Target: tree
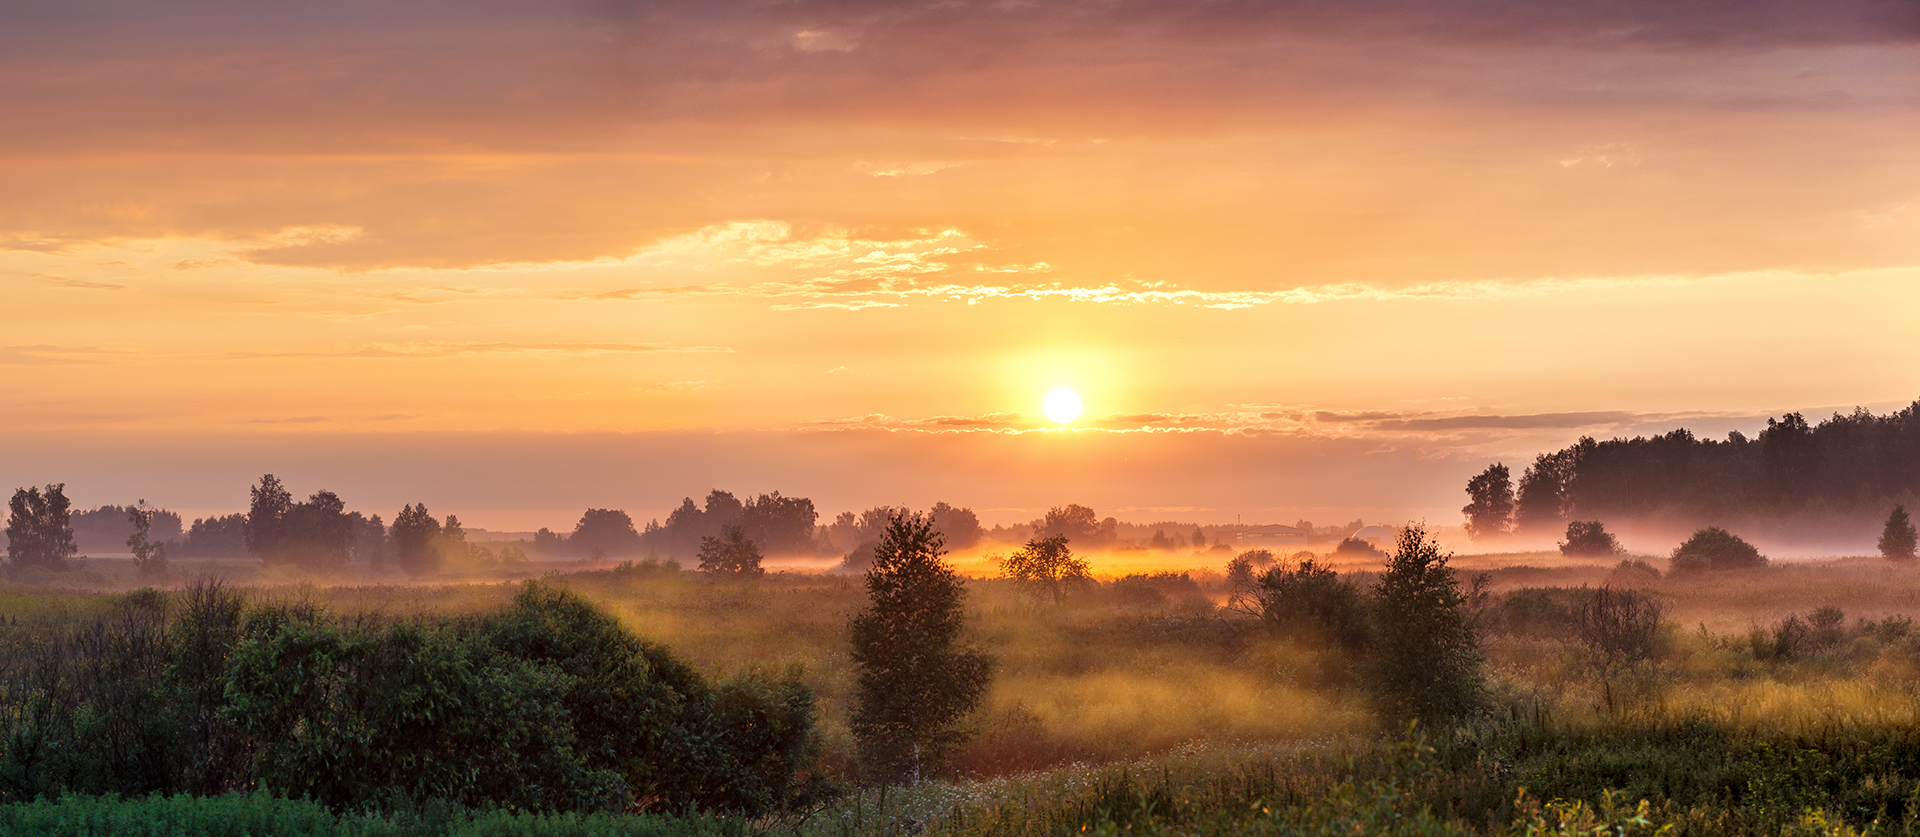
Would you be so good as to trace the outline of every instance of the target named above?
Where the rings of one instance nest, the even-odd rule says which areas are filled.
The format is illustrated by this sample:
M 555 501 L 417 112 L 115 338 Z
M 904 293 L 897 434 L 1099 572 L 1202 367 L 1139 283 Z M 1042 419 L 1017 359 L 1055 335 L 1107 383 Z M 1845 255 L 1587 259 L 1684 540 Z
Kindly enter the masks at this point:
M 783 497 L 777 490 L 769 494 L 762 494 L 749 500 L 743 505 L 740 525 L 747 537 L 764 550 L 778 554 L 807 553 L 813 550 L 813 532 L 818 516 L 811 499 L 798 497 Z
M 640 537 L 630 517 L 624 510 L 598 509 L 588 508 L 583 514 L 567 541 L 574 549 L 582 554 L 589 554 L 596 547 L 609 555 L 623 556 L 637 553 Z
M 395 561 L 403 571 L 416 576 L 431 573 L 439 568 L 442 554 L 437 547 L 441 528 L 439 522 L 430 515 L 424 504 L 406 506 L 395 518 L 389 530 L 389 539 L 393 548 Z
M 7 526 L 9 571 L 15 571 L 34 566 L 56 571 L 65 569 L 67 558 L 78 552 L 70 522 L 70 503 L 64 494 L 64 483 L 46 485 L 44 493 L 38 488 L 18 488 L 10 500 Z
M 1466 530 L 1474 540 L 1510 533 L 1515 502 L 1514 492 L 1509 470 L 1504 464 L 1496 463 L 1468 482 L 1466 489 L 1472 501 L 1461 509 L 1466 518 Z
M 1087 506 L 1070 504 L 1064 507 L 1053 507 L 1042 519 L 1032 522 L 1036 536 L 1062 536 L 1073 541 L 1085 543 L 1101 543 L 1111 539 L 1114 527 L 1099 519 L 1096 512 Z
M 761 564 L 763 556 L 755 543 L 745 535 L 743 527 L 729 526 L 724 529 L 720 537 L 707 536 L 702 538 L 702 543 L 698 553 L 700 571 L 715 576 L 726 576 L 738 578 L 754 578 L 765 574 Z
M 1515 504 L 1515 528 L 1522 532 L 1533 532 L 1558 528 L 1567 515 L 1567 499 L 1568 485 L 1575 471 L 1577 447 L 1557 452 L 1538 455 L 1534 463 L 1526 469 L 1520 481 Z
M 1916 530 L 1903 506 L 1896 506 L 1889 516 L 1878 543 L 1881 554 L 1890 560 L 1910 561 L 1916 558 Z
M 245 541 L 248 551 L 254 556 L 270 562 L 281 554 L 285 538 L 285 519 L 293 503 L 290 493 L 273 474 L 264 474 L 258 485 L 250 487 L 250 505 L 245 533 Z
M 1567 540 L 1558 546 L 1565 557 L 1602 557 L 1615 555 L 1623 551 L 1614 536 L 1605 531 L 1601 521 L 1570 521 L 1567 526 L 1565 536 Z
M 158 575 L 166 570 L 168 559 L 165 544 L 151 541 L 149 537 L 153 522 L 158 510 L 146 505 L 146 500 L 142 499 L 126 510 L 128 520 L 135 528 L 134 533 L 127 538 L 126 543 L 133 555 L 136 566 L 143 577 Z
M 345 511 L 343 501 L 331 491 L 322 490 L 315 493 L 306 501 L 288 505 L 281 522 L 281 536 L 277 549 L 262 556 L 268 563 L 279 562 L 314 570 L 335 569 L 345 564 L 350 554 L 355 534 L 353 522 Z
M 1451 556 L 1417 523 L 1402 530 L 1396 548 L 1376 584 L 1373 594 L 1375 650 L 1368 677 L 1376 699 L 1384 711 L 1432 723 L 1461 719 L 1482 707 L 1486 691 L 1483 658 L 1479 650 L 1475 619 L 1468 611 L 1469 600 L 1448 565 Z
M 1037 599 L 1051 598 L 1056 605 L 1062 603 L 1073 588 L 1091 581 L 1088 562 L 1073 555 L 1068 546 L 1070 540 L 1062 534 L 1028 540 L 1027 544 L 1004 559 L 1001 565 L 1002 575 L 1015 581 Z
M 983 530 L 974 512 L 968 508 L 956 508 L 944 502 L 936 502 L 930 512 L 936 527 L 943 536 L 947 545 L 954 549 L 969 549 L 976 545 L 983 536 Z
M 1697 531 L 1686 541 L 1676 548 L 1671 557 L 1669 572 L 1679 574 L 1716 570 L 1745 569 L 1763 567 L 1768 561 L 1751 544 L 1719 527 L 1707 527 Z
M 1360 592 L 1352 583 L 1340 580 L 1335 571 L 1308 557 L 1291 566 L 1275 566 L 1262 573 L 1255 582 L 1254 599 L 1257 613 L 1268 628 L 1280 635 L 1333 644 L 1351 655 L 1365 650 L 1369 634 L 1365 602 Z
M 965 620 L 963 583 L 942 559 L 944 544 L 929 517 L 907 511 L 893 515 L 876 548 L 874 567 L 865 575 L 870 605 L 850 620 L 851 655 L 857 667 L 856 703 L 850 722 L 861 764 L 871 777 L 887 782 L 921 778 L 938 772 L 966 735 L 956 724 L 980 703 L 991 676 L 991 659 L 979 651 L 959 644 Z

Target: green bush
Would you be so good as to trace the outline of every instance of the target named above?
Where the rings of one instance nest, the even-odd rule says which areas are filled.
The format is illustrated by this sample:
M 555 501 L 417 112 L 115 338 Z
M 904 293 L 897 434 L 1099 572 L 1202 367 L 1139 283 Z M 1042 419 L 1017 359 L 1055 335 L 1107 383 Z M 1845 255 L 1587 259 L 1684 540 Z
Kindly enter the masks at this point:
M 1382 712 L 1432 723 L 1450 722 L 1474 714 L 1483 707 L 1486 694 L 1484 660 L 1479 650 L 1476 624 L 1468 609 L 1468 600 L 1448 565 L 1449 555 L 1420 525 L 1409 525 L 1401 534 L 1395 551 L 1376 584 L 1373 597 L 1375 639 L 1368 680 L 1375 700 Z
M 1721 528 L 1709 527 L 1698 530 L 1686 541 L 1676 548 L 1671 557 L 1669 571 L 1675 574 L 1688 574 L 1711 570 L 1728 570 L 1764 567 L 1768 561 L 1751 544 Z
M 1353 584 L 1340 580 L 1336 572 L 1310 558 L 1291 565 L 1273 568 L 1260 575 L 1256 583 L 1256 598 L 1263 623 L 1279 634 L 1330 643 L 1350 652 L 1359 652 L 1366 647 L 1369 636 L 1366 602 Z

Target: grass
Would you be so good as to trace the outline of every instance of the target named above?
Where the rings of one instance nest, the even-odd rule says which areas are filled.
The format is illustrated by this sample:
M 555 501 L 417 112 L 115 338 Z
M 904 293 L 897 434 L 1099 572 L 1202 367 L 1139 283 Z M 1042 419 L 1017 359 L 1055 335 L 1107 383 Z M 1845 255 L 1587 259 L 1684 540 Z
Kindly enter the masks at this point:
M 1050 834 L 1559 833 L 1651 833 L 1663 826 L 1684 834 L 1914 833 L 1920 786 L 1920 637 L 1882 626 L 1887 616 L 1920 616 L 1919 570 L 1865 559 L 1841 559 L 1659 582 L 1650 587 L 1668 614 L 1653 663 L 1605 667 L 1565 633 L 1488 634 L 1483 641 L 1499 692 L 1497 713 L 1459 731 L 1407 734 L 1382 727 L 1327 653 L 1271 639 L 1241 620 L 1194 614 L 1189 603 L 1138 605 L 1094 595 L 1066 608 L 1036 607 L 1007 584 L 970 581 L 971 640 L 998 657 L 995 682 L 953 779 L 904 788 L 860 790 L 804 820 L 753 823 L 753 830 L 808 835 L 1046 835 Z M 578 571 L 551 578 L 602 604 L 641 635 L 667 644 L 711 678 L 762 668 L 796 669 L 820 697 L 829 769 L 849 774 L 852 747 L 845 726 L 853 675 L 845 650 L 846 620 L 865 600 L 858 577 L 778 573 L 752 584 L 716 584 L 689 573 Z M 675 831 L 648 832 L 645 819 L 616 818 L 620 825 L 475 814 L 356 818 L 323 813 L 334 825 L 272 833 L 359 834 L 569 834 L 722 833 L 748 824 L 673 820 Z M 502 606 L 515 591 L 509 582 L 432 585 L 261 585 L 247 591 L 255 599 L 307 599 L 344 613 L 476 612 Z M 168 817 L 204 802 L 208 817 L 306 816 L 296 803 L 243 797 L 201 801 L 73 799 L 0 809 L 0 829 L 14 833 L 128 833 L 107 828 L 63 831 L 17 817 Z M 1602 584 L 1611 566 L 1544 555 L 1462 557 L 1455 564 L 1490 571 L 1495 591 Z M 69 623 L 112 611 L 116 595 L 0 586 L 0 617 L 26 624 Z M 1825 606 L 1844 610 L 1843 631 L 1784 657 L 1755 653 L 1784 620 Z M 150 833 L 265 833 L 250 831 L 156 830 Z

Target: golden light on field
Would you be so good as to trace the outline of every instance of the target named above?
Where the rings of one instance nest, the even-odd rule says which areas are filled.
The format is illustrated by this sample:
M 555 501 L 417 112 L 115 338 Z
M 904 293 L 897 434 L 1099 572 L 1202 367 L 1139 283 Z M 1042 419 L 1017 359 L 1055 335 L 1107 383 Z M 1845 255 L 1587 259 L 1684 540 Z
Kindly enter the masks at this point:
M 1049 419 L 1060 424 L 1070 423 L 1080 415 L 1082 408 L 1080 396 L 1073 390 L 1065 387 L 1053 389 L 1044 399 L 1043 410 Z

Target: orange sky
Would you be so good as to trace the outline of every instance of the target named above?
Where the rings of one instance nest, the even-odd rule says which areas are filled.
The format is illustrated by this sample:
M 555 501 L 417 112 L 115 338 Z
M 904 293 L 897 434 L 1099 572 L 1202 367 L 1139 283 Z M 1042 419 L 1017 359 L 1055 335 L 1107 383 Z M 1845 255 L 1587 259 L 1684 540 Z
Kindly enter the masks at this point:
M 1756 427 L 1767 413 L 1904 406 L 1920 389 L 1920 8 L 1903 0 L 1535 4 L 1490 2 L 939 3 L 499 2 L 15 4 L 0 16 L 0 483 L 64 482 L 83 506 L 143 498 L 182 509 L 238 508 L 250 478 L 274 470 L 299 492 L 329 487 L 371 512 L 421 500 L 487 527 L 564 526 L 587 504 L 653 513 L 714 486 L 815 496 L 824 510 L 946 500 L 1010 521 L 1067 501 L 1136 519 L 1456 518 L 1464 479 L 1494 458 L 1517 461 L 1584 435 Z M 1056 385 L 1078 388 L 1088 407 L 1076 433 L 1040 433 L 1039 399 Z

